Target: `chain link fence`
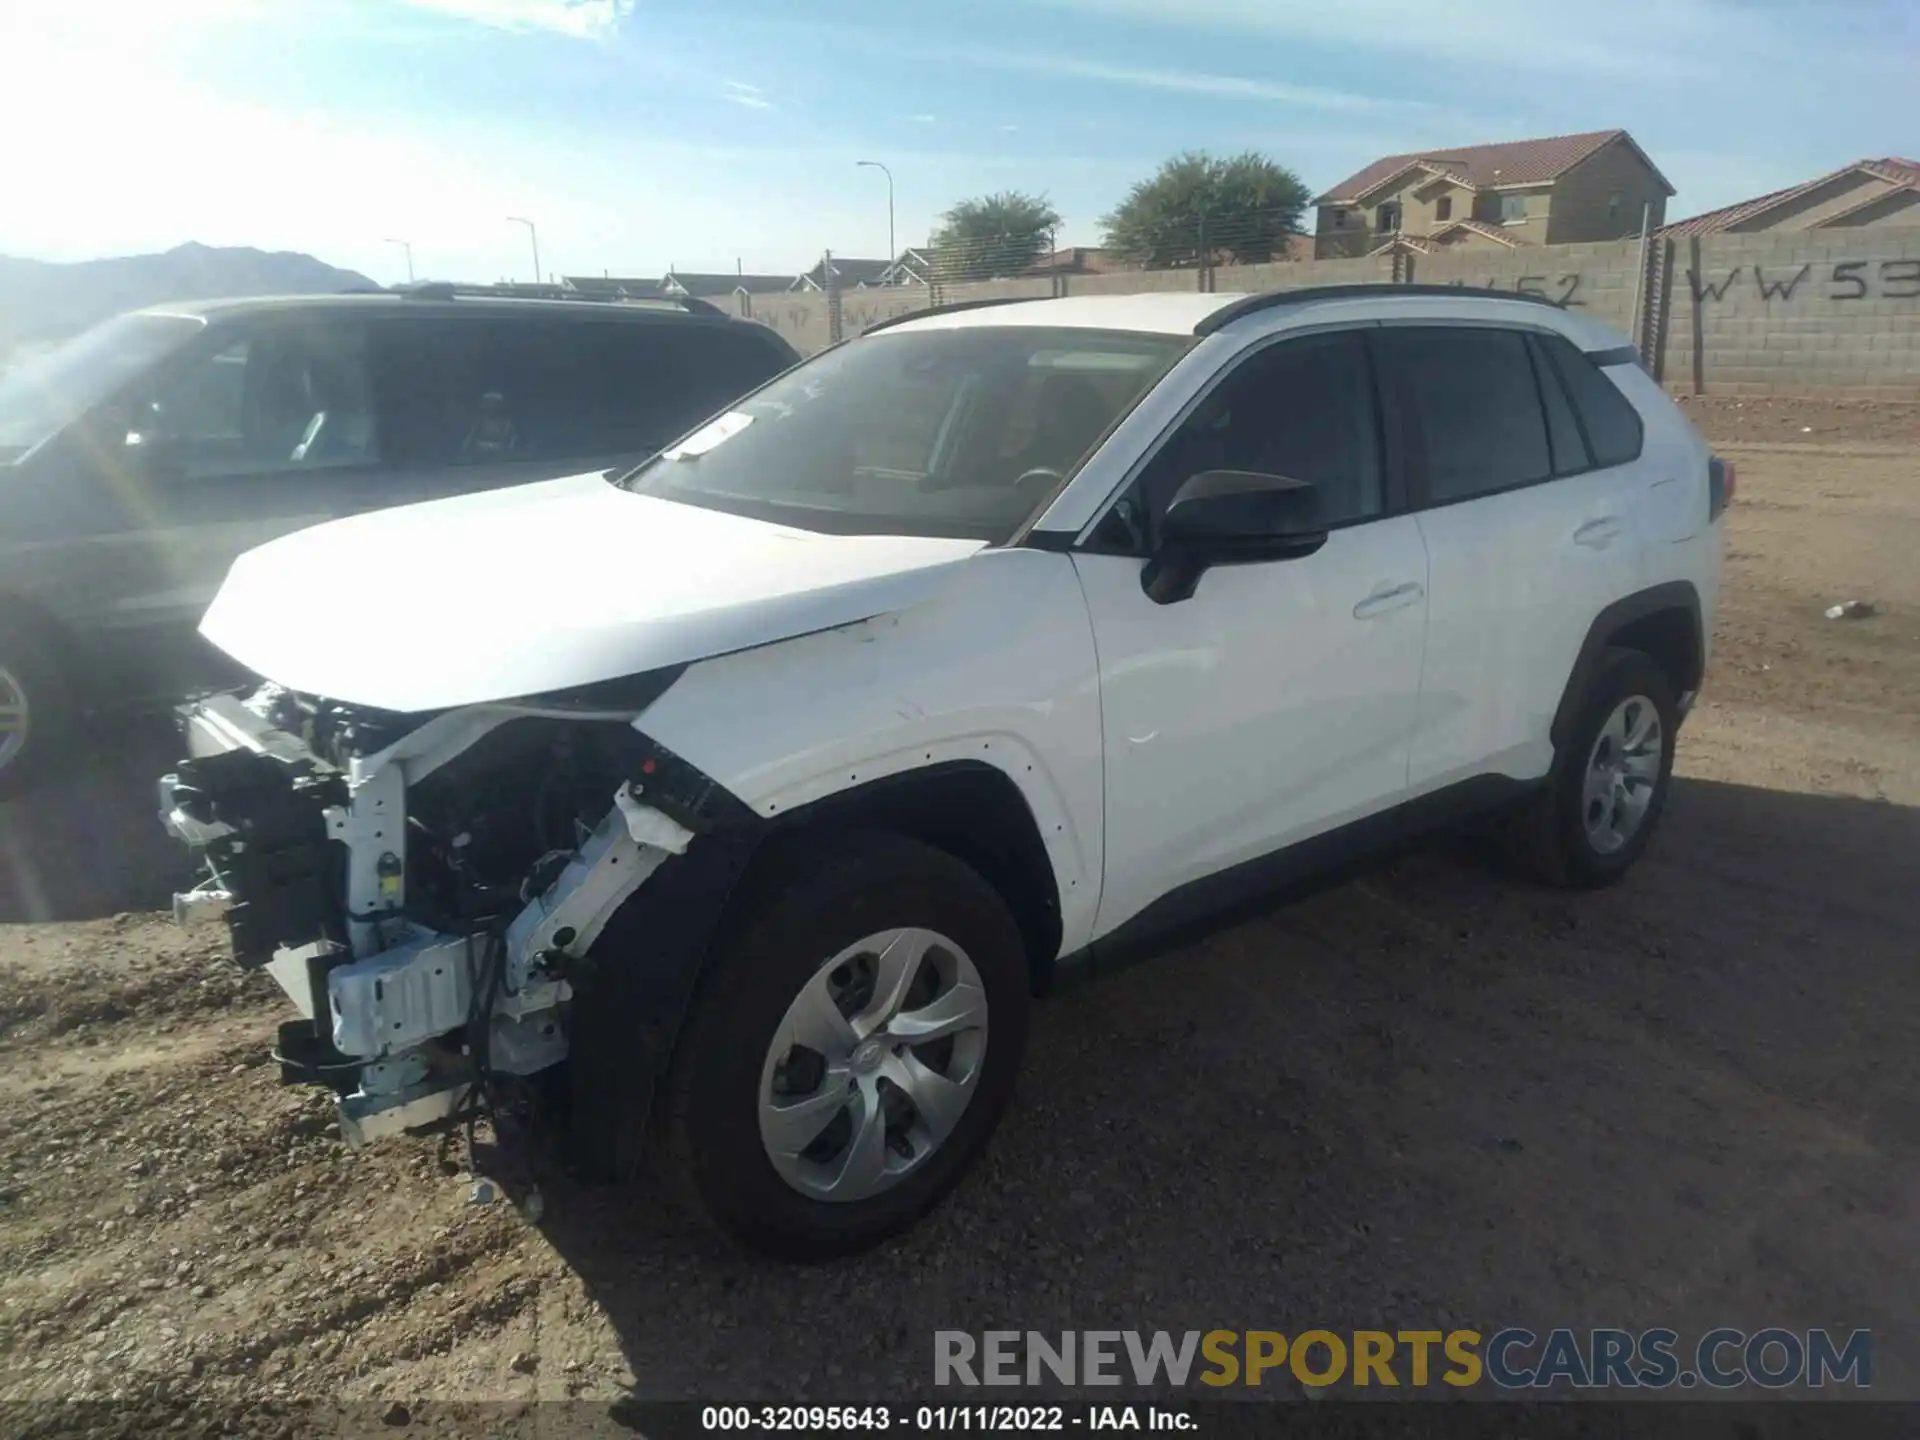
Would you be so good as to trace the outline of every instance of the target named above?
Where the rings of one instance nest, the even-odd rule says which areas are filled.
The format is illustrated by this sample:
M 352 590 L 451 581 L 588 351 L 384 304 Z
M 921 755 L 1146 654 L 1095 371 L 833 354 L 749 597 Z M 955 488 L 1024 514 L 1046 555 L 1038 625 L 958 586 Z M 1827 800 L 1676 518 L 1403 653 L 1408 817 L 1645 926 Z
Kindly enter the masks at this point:
M 1530 294 L 1603 319 L 1648 349 L 1648 328 L 1662 298 L 1650 272 L 1654 257 L 1641 239 L 1543 247 L 1476 233 L 1467 244 L 1441 247 L 1421 238 L 1354 227 L 1305 236 L 1291 211 L 1215 217 L 1194 213 L 1130 231 L 1125 246 L 1059 246 L 1057 233 L 981 237 L 964 242 L 908 248 L 889 262 L 849 261 L 826 250 L 820 262 L 783 290 L 746 282 L 729 293 L 721 282 L 711 283 L 698 298 L 776 329 L 805 353 L 823 349 L 883 321 L 928 308 L 979 301 L 1176 292 L 1254 293 L 1328 284 L 1433 282 Z

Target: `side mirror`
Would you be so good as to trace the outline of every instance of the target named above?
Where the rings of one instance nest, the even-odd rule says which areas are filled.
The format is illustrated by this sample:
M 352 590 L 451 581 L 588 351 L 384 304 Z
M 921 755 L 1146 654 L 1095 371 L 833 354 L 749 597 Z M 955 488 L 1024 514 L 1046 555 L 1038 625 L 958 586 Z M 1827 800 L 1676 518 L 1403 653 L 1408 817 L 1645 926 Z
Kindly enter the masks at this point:
M 1278 561 L 1311 555 L 1325 544 L 1328 532 L 1321 518 L 1318 491 L 1311 482 L 1256 472 L 1213 470 L 1193 475 L 1177 491 L 1161 521 L 1159 548 L 1142 573 L 1142 588 L 1155 603 L 1167 604 L 1190 598 L 1204 571 L 1214 565 Z

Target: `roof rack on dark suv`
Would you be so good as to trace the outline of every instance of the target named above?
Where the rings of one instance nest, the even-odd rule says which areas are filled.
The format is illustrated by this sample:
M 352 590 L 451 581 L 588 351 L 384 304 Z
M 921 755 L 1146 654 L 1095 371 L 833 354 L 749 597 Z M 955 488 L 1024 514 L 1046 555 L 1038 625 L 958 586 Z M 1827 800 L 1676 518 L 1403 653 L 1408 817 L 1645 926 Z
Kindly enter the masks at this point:
M 393 287 L 394 292 L 410 299 L 440 301 L 463 298 L 510 299 L 562 299 L 567 301 L 619 305 L 658 305 L 678 309 L 690 314 L 731 318 L 726 311 L 706 300 L 691 296 L 666 295 L 640 297 L 624 296 L 616 298 L 567 292 L 550 286 L 504 288 L 492 286 L 441 281 L 421 281 Z

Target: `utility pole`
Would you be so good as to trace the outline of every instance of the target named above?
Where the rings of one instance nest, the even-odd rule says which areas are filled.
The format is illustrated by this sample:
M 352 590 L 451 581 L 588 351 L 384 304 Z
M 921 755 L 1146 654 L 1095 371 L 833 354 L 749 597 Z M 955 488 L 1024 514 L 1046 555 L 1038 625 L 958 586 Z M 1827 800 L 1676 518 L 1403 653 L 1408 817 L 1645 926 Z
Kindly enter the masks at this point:
M 534 274 L 534 282 L 537 287 L 541 282 L 541 272 L 535 224 L 531 219 L 520 217 L 506 217 L 508 222 L 524 225 L 528 229 L 532 251 Z
M 888 197 L 888 216 L 889 234 L 888 261 L 891 265 L 898 257 L 895 235 L 895 201 L 894 180 L 890 169 L 883 163 L 871 160 L 861 160 L 856 162 L 856 168 L 867 167 L 880 169 L 886 177 Z
M 415 274 L 410 242 L 404 239 L 390 238 L 385 242 L 401 246 L 405 254 L 408 283 L 413 283 L 415 279 Z

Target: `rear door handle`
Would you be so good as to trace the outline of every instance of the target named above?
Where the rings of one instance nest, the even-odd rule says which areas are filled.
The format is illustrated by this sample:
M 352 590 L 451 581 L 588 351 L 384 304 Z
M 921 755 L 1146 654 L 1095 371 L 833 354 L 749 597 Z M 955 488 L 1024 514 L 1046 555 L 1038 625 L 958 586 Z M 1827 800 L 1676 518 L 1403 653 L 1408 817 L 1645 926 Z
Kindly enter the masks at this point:
M 1363 620 L 1373 618 L 1400 609 L 1418 602 L 1424 594 L 1423 586 L 1413 581 L 1393 587 L 1377 591 L 1355 605 L 1352 611 L 1354 618 Z
M 1578 528 L 1573 537 L 1575 543 L 1589 548 L 1602 549 L 1610 545 L 1621 533 L 1621 524 L 1616 518 L 1608 516 L 1589 521 Z

